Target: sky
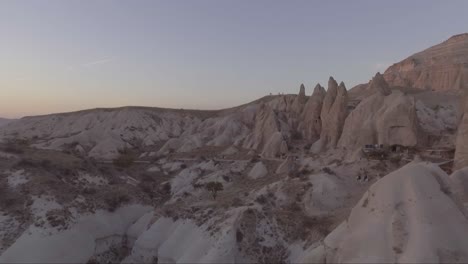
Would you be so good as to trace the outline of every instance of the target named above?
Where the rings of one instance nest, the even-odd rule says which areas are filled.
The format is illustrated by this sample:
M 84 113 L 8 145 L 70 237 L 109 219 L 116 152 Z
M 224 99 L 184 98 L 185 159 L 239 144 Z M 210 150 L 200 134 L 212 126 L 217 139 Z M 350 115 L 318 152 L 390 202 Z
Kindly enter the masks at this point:
M 0 116 L 9 118 L 93 108 L 133 105 L 194 109 L 219 109 L 246 103 L 272 93 L 297 93 L 301 83 L 305 83 L 307 95 L 311 93 L 316 82 L 326 86 L 329 76 L 345 83 L 348 89 L 357 84 L 368 82 L 377 71 L 383 72 L 388 66 L 424 49 L 441 42 L 453 35 L 468 32 L 468 1 L 400 0 L 396 1 L 363 0 L 343 1 L 211 0 L 139 0 L 135 1 L 103 0 L 0 0 Z

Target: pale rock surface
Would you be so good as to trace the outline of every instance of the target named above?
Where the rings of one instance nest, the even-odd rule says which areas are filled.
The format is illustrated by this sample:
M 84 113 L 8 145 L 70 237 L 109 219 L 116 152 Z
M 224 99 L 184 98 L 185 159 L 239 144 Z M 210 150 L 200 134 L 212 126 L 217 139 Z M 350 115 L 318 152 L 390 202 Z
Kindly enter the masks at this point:
M 266 104 L 262 104 L 256 115 L 255 120 L 255 126 L 253 130 L 252 134 L 244 143 L 244 148 L 250 148 L 259 149 L 264 147 L 267 142 L 274 134 L 279 133 L 280 129 L 279 125 L 272 107 Z
M 253 179 L 256 179 L 261 178 L 267 175 L 268 174 L 268 170 L 264 164 L 260 161 L 255 164 L 248 174 L 249 177 Z
M 278 167 L 276 171 L 277 174 L 288 174 L 294 171 L 296 167 L 294 160 L 292 156 L 288 156 Z
M 468 33 L 454 36 L 443 42 L 411 56 L 398 63 L 391 66 L 385 71 L 384 76 L 388 83 L 393 86 L 413 87 L 415 88 L 442 91 L 466 89 L 468 85 Z
M 457 171 L 456 171 L 450 175 L 450 180 L 451 188 L 452 192 L 456 195 L 465 209 L 466 212 L 468 212 L 468 167 L 466 167 Z
M 460 123 L 459 123 L 456 140 L 456 147 L 454 161 L 454 169 L 457 170 L 468 166 L 468 108 L 464 106 L 464 112 Z M 468 103 L 468 99 L 462 104 L 466 105 Z
M 322 122 L 320 115 L 321 115 L 322 106 L 326 93 L 325 89 L 319 84 L 317 84 L 311 96 L 307 101 L 304 107 L 302 114 L 302 118 L 303 120 L 302 125 L 299 129 L 307 140 L 314 142 L 320 137 Z
M 94 215 L 81 216 L 76 223 L 71 229 L 58 233 L 51 233 L 52 230 L 44 230 L 30 226 L 0 257 L 0 263 L 85 263 L 94 255 L 109 249 L 114 242 L 121 243 L 124 236 L 133 223 L 151 209 L 147 206 L 133 205 L 118 209 L 115 213 L 111 213 L 103 211 L 97 211 Z
M 299 93 L 297 97 L 295 99 L 293 105 L 293 111 L 298 114 L 301 113 L 307 100 L 307 98 L 305 94 L 305 88 L 304 84 L 301 84 Z
M 448 175 L 434 164 L 424 163 L 410 163 L 404 167 L 384 177 L 371 186 L 351 212 L 350 216 L 334 231 L 326 237 L 322 246 L 313 245 L 305 254 L 301 262 L 321 262 L 326 258 L 326 262 L 343 263 L 447 263 L 466 263 L 468 259 L 468 222 L 448 191 Z
M 378 72 L 369 83 L 369 89 L 377 92 L 385 96 L 390 95 L 392 92 L 388 84 L 385 80 L 383 76 Z
M 0 127 L 3 126 L 4 126 L 13 121 L 15 120 L 10 119 L 0 118 Z
M 265 145 L 262 152 L 262 156 L 266 158 L 275 158 L 279 156 L 280 155 L 287 153 L 288 149 L 287 143 L 286 142 L 283 137 L 283 135 L 279 132 L 277 132 L 273 134 Z
M 362 101 L 349 115 L 346 119 L 341 137 L 338 145 L 343 148 L 354 150 L 358 149 L 367 144 L 380 144 L 391 145 L 414 146 L 418 143 L 418 120 L 416 115 L 414 98 L 406 95 L 398 91 L 394 91 L 393 93 L 387 96 L 377 93 Z
M 346 87 L 342 81 L 337 88 L 336 81 L 331 77 L 330 77 L 328 90 L 326 96 L 325 96 L 321 113 L 322 126 L 320 138 L 320 141 L 316 143 L 320 144 L 320 149 L 331 148 L 335 148 L 341 135 L 346 117 L 347 113 L 347 104 L 348 100 Z

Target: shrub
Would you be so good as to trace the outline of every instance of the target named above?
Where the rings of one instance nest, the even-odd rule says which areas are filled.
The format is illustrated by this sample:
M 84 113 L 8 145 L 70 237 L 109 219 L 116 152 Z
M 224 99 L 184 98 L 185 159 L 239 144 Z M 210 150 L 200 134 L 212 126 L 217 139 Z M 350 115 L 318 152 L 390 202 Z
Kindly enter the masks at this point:
M 261 195 L 257 197 L 256 200 L 259 204 L 263 204 L 262 205 L 267 203 L 267 200 L 265 196 L 263 195 Z
M 253 163 L 257 163 L 259 161 L 258 157 L 254 157 L 252 158 L 251 158 L 250 162 Z
M 294 131 L 291 136 L 292 139 L 295 140 L 301 140 L 303 137 L 301 133 L 297 131 Z
M 166 183 L 162 186 L 162 191 L 166 194 L 170 194 L 171 192 L 171 184 L 168 182 Z
M 322 171 L 330 175 L 336 175 L 336 173 L 334 171 L 327 167 L 323 167 L 325 168 L 322 168 Z
M 29 144 L 28 140 L 24 139 L 11 139 L 5 144 L 4 149 L 5 152 L 16 154 L 23 154 L 24 152 L 24 150 Z
M 113 164 L 117 167 L 122 168 L 127 168 L 134 164 L 135 159 L 135 155 L 132 151 L 128 149 L 124 149 L 124 150 L 119 151 L 119 156 L 113 160 Z
M 126 194 L 118 193 L 119 192 L 114 192 L 110 194 L 110 196 L 105 199 L 106 205 L 107 203 L 107 208 L 110 212 L 114 212 L 117 208 L 121 206 L 121 205 L 130 201 L 130 197 Z
M 213 182 L 208 182 L 205 186 L 205 187 L 212 195 L 214 200 L 215 198 L 216 200 L 217 192 L 220 191 L 224 190 L 222 183 L 218 182 L 211 181 Z

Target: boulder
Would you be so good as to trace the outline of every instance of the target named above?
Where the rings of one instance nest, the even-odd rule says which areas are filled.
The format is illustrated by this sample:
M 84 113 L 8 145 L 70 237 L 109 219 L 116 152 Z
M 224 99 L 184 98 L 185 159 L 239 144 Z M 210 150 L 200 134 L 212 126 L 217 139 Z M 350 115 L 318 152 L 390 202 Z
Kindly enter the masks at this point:
M 265 165 L 261 162 L 257 162 L 254 166 L 250 171 L 248 175 L 249 178 L 256 179 L 261 178 L 267 175 L 268 174 L 268 170 Z

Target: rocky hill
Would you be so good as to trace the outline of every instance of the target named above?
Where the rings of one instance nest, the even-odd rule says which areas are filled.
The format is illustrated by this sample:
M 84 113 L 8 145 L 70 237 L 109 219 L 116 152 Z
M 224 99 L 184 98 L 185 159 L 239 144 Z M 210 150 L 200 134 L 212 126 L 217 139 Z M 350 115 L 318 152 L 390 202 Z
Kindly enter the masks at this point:
M 234 108 L 211 111 L 133 107 L 88 110 L 76 112 L 26 117 L 0 127 L 0 263 L 46 262 L 71 263 L 238 263 L 254 262 L 263 263 L 398 262 L 405 263 L 468 262 L 468 226 L 467 214 L 468 190 L 468 143 L 468 115 L 464 100 L 453 91 L 462 87 L 466 75 L 459 70 L 454 81 L 452 75 L 468 53 L 463 47 L 466 36 L 461 35 L 413 56 L 414 64 L 393 66 L 384 74 L 377 73 L 369 82 L 349 91 L 331 76 L 326 89 L 318 83 L 312 91 L 300 84 L 298 94 L 271 95 Z
M 421 89 L 438 91 L 457 90 L 468 88 L 468 33 L 456 35 L 441 43 L 409 57 L 391 66 L 385 71 L 384 76 L 387 82 L 392 86 L 411 87 Z
M 14 120 L 10 119 L 0 118 L 0 127 L 5 125 L 13 121 Z

